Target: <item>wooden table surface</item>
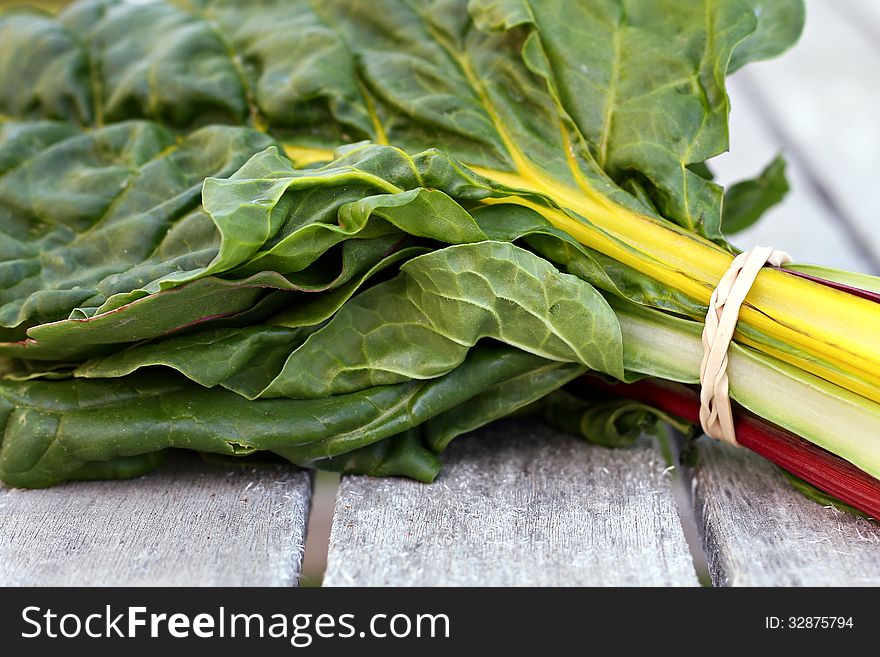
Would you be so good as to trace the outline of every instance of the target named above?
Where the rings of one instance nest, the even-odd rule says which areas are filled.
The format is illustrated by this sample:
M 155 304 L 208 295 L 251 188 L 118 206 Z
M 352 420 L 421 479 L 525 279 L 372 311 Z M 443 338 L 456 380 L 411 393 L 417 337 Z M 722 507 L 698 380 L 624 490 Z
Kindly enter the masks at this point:
M 445 584 L 486 585 L 697 585 L 694 563 L 706 559 L 714 585 L 880 585 L 880 525 L 818 505 L 791 489 L 777 469 L 753 454 L 703 440 L 699 467 L 690 471 L 671 462 L 659 442 L 645 438 L 633 449 L 612 451 L 557 433 L 537 423 L 507 420 L 455 441 L 444 458 L 447 466 L 434 486 L 403 480 L 344 476 L 338 490 L 325 579 L 326 585 Z M 291 468 L 259 470 L 201 465 L 195 458 L 180 458 L 149 477 L 127 482 L 72 483 L 41 491 L 0 489 L 0 584 L 213 585 L 295 585 L 299 578 L 311 492 L 311 475 Z M 808 20 L 802 43 L 781 59 L 747 68 L 732 79 L 731 152 L 715 159 L 711 166 L 724 184 L 755 174 L 781 149 L 787 156 L 792 193 L 765 221 L 733 240 L 742 248 L 765 243 L 787 249 L 797 259 L 876 274 L 880 272 L 880 188 L 877 177 L 880 166 L 880 3 L 869 0 L 838 2 L 808 1 Z M 696 524 L 702 543 L 688 546 L 682 526 Z M 676 480 L 692 492 L 683 502 L 672 494 Z

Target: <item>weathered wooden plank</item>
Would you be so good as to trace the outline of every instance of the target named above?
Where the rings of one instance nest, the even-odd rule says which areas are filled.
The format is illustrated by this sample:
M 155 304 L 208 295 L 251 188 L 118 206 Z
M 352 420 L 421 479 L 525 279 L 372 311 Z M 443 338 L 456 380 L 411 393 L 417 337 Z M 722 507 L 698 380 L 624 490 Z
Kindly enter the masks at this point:
M 846 4 L 817 1 L 808 2 L 805 31 L 799 44 L 779 59 L 749 67 L 741 75 L 755 91 L 762 111 L 791 151 L 796 152 L 809 166 L 813 173 L 813 183 L 838 211 L 840 221 L 856 234 L 864 249 L 873 256 L 875 267 L 880 257 L 880 234 L 876 229 L 876 218 L 880 213 L 880 188 L 876 183 L 876 172 L 880 163 L 880 124 L 877 120 L 877 108 L 880 104 L 880 87 L 875 83 L 880 69 L 880 49 L 864 31 L 857 29 L 835 6 Z
M 875 586 L 880 584 L 880 524 L 828 507 L 824 507 L 804 497 L 787 482 L 779 469 L 750 451 L 708 441 L 700 446 L 700 461 L 694 473 L 694 498 L 703 527 L 705 548 L 713 583 L 717 586 Z
M 44 490 L 0 489 L 0 585 L 105 585 L 109 586 L 218 585 L 295 586 L 300 570 L 310 490 L 310 475 L 292 468 L 247 468 L 204 465 L 194 457 L 180 457 L 148 476 L 129 481 L 71 483 Z
M 538 422 L 507 420 L 455 440 L 445 455 L 445 469 L 433 485 L 398 479 L 373 479 L 351 476 L 342 478 L 331 536 L 325 585 L 696 585 L 697 581 L 672 494 L 669 477 L 659 449 L 647 440 L 632 449 L 609 450 L 557 432 Z
M 812 185 L 803 163 L 795 153 L 787 152 L 779 136 L 770 130 L 761 112 L 743 84 L 743 78 L 739 74 L 730 79 L 729 86 L 732 108 L 730 119 L 730 151 L 711 160 L 711 166 L 717 180 L 726 186 L 755 175 L 779 152 L 783 152 L 787 162 L 787 175 L 791 189 L 783 202 L 750 228 L 731 236 L 732 242 L 744 250 L 757 245 L 769 245 L 789 251 L 797 262 L 819 264 L 863 272 L 872 271 L 873 263 L 859 254 L 853 242 L 854 237 L 847 234 L 829 210 Z

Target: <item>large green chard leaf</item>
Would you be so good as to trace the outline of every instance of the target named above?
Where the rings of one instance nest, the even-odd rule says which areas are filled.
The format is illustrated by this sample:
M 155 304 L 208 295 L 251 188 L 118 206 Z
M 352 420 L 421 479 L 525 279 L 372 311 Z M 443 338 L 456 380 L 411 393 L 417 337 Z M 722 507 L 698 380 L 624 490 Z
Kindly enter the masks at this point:
M 698 302 L 576 242 L 548 222 L 540 208 L 571 210 L 580 222 L 613 206 L 665 218 L 720 242 L 721 189 L 698 171 L 704 160 L 726 147 L 727 100 L 722 83 L 728 69 L 785 49 L 800 32 L 800 4 L 794 0 L 721 0 L 690 3 L 594 0 L 383 0 L 367 4 L 345 2 L 186 0 L 131 4 L 114 0 L 77 1 L 57 17 L 17 10 L 0 17 L 0 230 L 11 237 L 0 250 L 0 340 L 0 354 L 28 360 L 22 369 L 2 367 L 24 381 L 0 383 L 0 480 L 34 487 L 69 478 L 131 475 L 151 467 L 169 445 L 237 456 L 267 449 L 303 465 L 432 479 L 439 465 L 433 454 L 460 433 L 533 404 L 589 367 L 623 378 L 626 357 L 615 315 L 590 284 L 638 303 L 694 317 L 704 311 Z M 607 440 L 624 439 L 652 418 L 643 408 L 588 405 L 577 412 L 582 432 Z M 340 144 L 366 139 L 403 148 L 357 145 L 343 150 L 325 167 L 297 171 L 271 148 L 231 175 L 247 157 L 274 142 L 258 132 L 267 130 L 304 164 L 326 158 Z M 173 368 L 189 376 L 132 373 L 151 364 Z M 114 377 L 63 381 L 26 381 L 40 375 Z M 209 122 L 251 126 L 240 128 L 190 130 Z M 196 181 L 209 176 L 200 207 Z M 25 124 L 13 119 L 60 119 Z M 71 124 L 97 127 L 82 133 Z
M 5 354 L 31 358 L 80 357 L 91 346 L 141 340 L 247 309 L 269 288 L 317 293 L 359 280 L 387 256 L 409 245 L 409 237 L 453 243 L 486 239 L 470 215 L 444 193 L 423 187 L 444 188 L 463 197 L 490 194 L 474 175 L 437 154 L 428 153 L 413 159 L 390 147 L 367 147 L 350 150 L 335 164 L 320 170 L 293 171 L 290 161 L 269 149 L 228 180 L 209 181 L 204 194 L 210 201 L 206 211 L 199 206 L 200 180 L 208 173 L 227 174 L 241 163 L 228 160 L 245 157 L 270 141 L 254 131 L 231 128 L 204 128 L 176 145 L 154 124 L 124 123 L 79 135 L 55 124 L 4 124 L 0 136 L 0 161 L 8 164 L 0 174 L 0 228 L 5 236 L 0 251 L 0 322 L 10 327 L 50 321 L 31 329 L 29 342 L 0 348 Z M 229 139 L 241 148 L 215 163 Z M 132 159 L 124 167 L 119 163 L 120 155 Z M 50 168 L 55 176 L 37 175 Z
M 725 141 L 726 98 L 722 86 L 727 57 L 734 47 L 741 62 L 784 48 L 798 30 L 780 31 L 764 27 L 737 46 L 758 24 L 750 4 L 733 1 L 680 5 L 651 3 L 471 2 L 386 2 L 366 8 L 342 3 L 157 2 L 144 5 L 99 0 L 77 3 L 56 18 L 14 12 L 2 21 L 11 36 L 32 19 L 34 29 L 77 36 L 58 40 L 58 47 L 20 57 L 29 45 L 16 42 L 1 59 L 11 74 L 26 61 L 42 76 L 67 75 L 58 58 L 80 48 L 88 51 L 88 85 L 96 124 L 132 115 L 154 117 L 178 128 L 191 126 L 185 107 L 201 106 L 199 116 L 266 127 L 296 144 L 324 146 L 362 135 L 414 149 L 440 141 L 451 153 L 486 169 L 493 177 L 548 193 L 550 206 L 589 199 L 586 210 L 604 208 L 607 200 L 647 213 L 658 206 L 668 217 L 716 236 L 719 189 L 684 165 L 701 161 Z M 7 277 L 14 283 L 3 323 L 13 327 L 71 317 L 68 321 L 32 328 L 29 341 L 3 348 L 6 354 L 36 358 L 71 358 L 98 353 L 100 344 L 130 342 L 245 311 L 259 298 L 259 285 L 212 286 L 211 274 L 238 279 L 270 270 L 283 274 L 282 289 L 329 289 L 350 279 L 330 265 L 337 244 L 349 261 L 357 240 L 378 239 L 372 257 L 360 258 L 361 272 L 377 263 L 382 243 L 399 229 L 419 237 L 473 242 L 474 234 L 445 239 L 450 231 L 414 229 L 412 217 L 429 210 L 432 217 L 466 216 L 446 196 L 472 211 L 472 202 L 492 196 L 516 195 L 509 187 L 474 176 L 444 156 L 428 152 L 420 160 L 359 147 L 345 153 L 331 170 L 302 179 L 267 159 L 240 174 L 241 185 L 205 185 L 206 199 L 229 193 L 207 222 L 198 207 L 184 224 L 185 239 L 166 239 L 154 258 L 132 250 L 127 272 L 107 271 L 105 248 L 96 247 L 87 228 L 84 249 L 61 247 L 54 261 L 72 265 L 84 250 L 93 260 L 84 281 L 31 275 L 19 286 L 25 263 L 14 253 Z M 528 245 L 602 288 L 643 303 L 696 316 L 701 305 L 600 254 L 534 236 Z M 285 132 L 267 109 L 270 91 L 303 91 L 320 125 L 342 126 L 335 135 Z M 126 190 L 120 202 L 105 197 L 119 171 L 107 166 L 95 193 L 79 193 L 64 209 L 85 222 L 101 221 L 101 207 L 136 224 L 155 211 L 146 204 L 129 217 Z M 194 305 L 186 293 L 156 300 L 168 322 L 145 329 L 137 301 L 146 295 L 207 276 Z M 299 53 L 328 39 L 335 75 L 329 75 L 315 59 L 284 59 L 278 49 Z M 65 150 L 69 138 L 39 153 L 76 172 L 83 153 Z M 55 116 L 38 99 L 19 102 L 10 84 L 8 112 Z M 666 208 L 665 197 L 689 205 L 677 191 L 687 186 L 700 208 L 698 217 Z M 40 195 L 19 201 L 26 215 L 40 216 Z M 243 113 L 228 109 L 236 83 L 248 109 Z M 91 330 L 112 310 L 118 315 L 107 322 L 112 337 Z M 691 155 L 672 164 L 662 158 L 684 148 Z M 96 336 L 91 345 L 69 338 L 68 331 Z M 348 215 L 345 203 L 377 196 Z M 282 104 L 294 116 L 300 101 L 286 96 Z M 18 170 L 6 175 L 15 194 Z M 673 75 L 684 75 L 682 85 L 669 84 Z M 114 127 L 88 133 L 104 138 Z M 617 151 L 639 161 L 631 167 Z M 23 339 L 21 328 L 4 337 Z M 37 222 L 35 240 L 45 237 Z M 608 42 L 616 54 L 608 61 Z M 655 134 L 640 134 L 650 124 Z M 320 94 L 312 82 L 323 80 Z
M 0 19 L 1 112 L 20 117 L 63 118 L 92 124 L 144 116 L 184 129 L 207 122 L 249 123 L 297 145 L 327 148 L 364 138 L 394 144 L 414 153 L 437 145 L 466 163 L 512 174 L 541 191 L 604 197 L 642 213 L 658 213 L 688 229 L 721 241 L 721 188 L 688 168 L 726 149 L 728 103 L 723 82 L 728 70 L 783 51 L 798 37 L 804 16 L 800 0 L 581 0 L 378 0 L 371 2 L 284 0 L 186 0 L 131 4 L 116 0 L 88 0 L 74 4 L 56 18 L 16 12 Z M 37 79 L 34 89 L 17 84 L 18 79 Z
M 186 129 L 211 123 L 247 123 L 298 137 L 318 139 L 324 144 L 369 136 L 370 119 L 357 88 L 353 57 L 340 35 L 316 16 L 308 2 L 240 2 L 230 3 L 178 2 L 127 3 L 120 0 L 86 0 L 72 4 L 53 18 L 41 12 L 14 10 L 0 20 L 0 111 L 21 118 L 48 117 L 98 125 L 133 118 L 148 118 Z M 36 80 L 33 87 L 19 84 L 20 79 Z
M 501 382 L 547 366 L 547 360 L 516 349 L 485 344 L 473 350 L 463 364 L 444 377 L 376 387 L 345 395 L 311 400 L 266 399 L 253 401 L 223 389 L 207 389 L 166 373 L 130 376 L 115 381 L 90 380 L 11 382 L 0 381 L 0 480 L 14 486 L 41 487 L 81 476 L 82 468 L 105 461 L 112 472 L 119 458 L 150 454 L 172 446 L 240 457 L 260 450 L 270 450 L 299 465 L 313 465 L 402 433 L 462 403 Z M 398 458 L 396 470 L 385 474 L 405 474 L 429 481 L 436 473 L 436 465 L 425 467 L 424 458 Z M 584 367 L 577 364 L 556 363 L 556 387 L 584 372 Z M 369 472 L 369 453 L 349 465 Z M 494 418 L 487 409 L 486 422 Z
M 45 13 L 17 7 L 0 16 L 0 113 L 19 118 L 40 118 L 68 120 L 88 125 L 95 121 L 92 74 L 93 68 L 88 49 L 74 33 Z
M 102 378 L 124 376 L 140 368 L 157 365 L 171 366 L 205 387 L 221 385 L 250 398 L 263 397 L 315 398 L 336 395 L 376 386 L 441 376 L 459 366 L 479 339 L 491 338 L 550 360 L 578 363 L 623 378 L 622 344 L 616 318 L 604 299 L 588 284 L 575 277 L 557 272 L 547 261 L 506 242 L 483 242 L 438 250 L 409 260 L 395 279 L 373 287 L 345 304 L 324 327 L 314 329 L 267 326 L 199 332 L 141 346 L 87 362 L 76 370 L 76 375 Z
M 483 200 L 515 194 L 513 190 L 483 178 L 435 150 L 409 156 L 395 148 L 366 144 L 340 149 L 338 158 L 322 168 L 297 170 L 272 147 L 256 155 L 229 178 L 209 178 L 204 185 L 202 209 L 187 189 L 185 212 L 170 213 L 152 193 L 152 163 L 127 171 L 127 185 L 112 207 L 112 221 L 93 217 L 107 205 L 103 170 L 99 170 L 97 192 L 80 191 L 77 199 L 83 226 L 78 234 L 66 226 L 61 245 L 48 251 L 41 245 L 56 239 L 50 225 L 36 225 L 32 240 L 23 243 L 40 275 L 2 291 L 11 323 L 44 317 L 59 320 L 30 327 L 25 340 L 0 345 L 0 355 L 33 360 L 81 359 L 107 352 L 109 347 L 155 338 L 180 329 L 204 328 L 239 317 L 263 301 L 267 288 L 295 293 L 284 298 L 291 309 L 274 323 L 305 325 L 324 321 L 376 272 L 441 244 L 478 242 L 488 239 L 521 243 L 599 288 L 637 302 L 694 316 L 706 312 L 699 304 L 582 245 L 551 225 L 537 211 L 518 205 L 479 205 Z M 143 225 L 160 244 L 151 250 L 140 245 L 115 254 L 107 246 L 115 231 Z M 22 217 L 37 217 L 44 196 L 25 195 L 17 205 Z M 29 162 L 45 159 L 69 143 L 69 138 L 38 152 Z M 130 124 L 90 132 L 86 145 Z M 30 263 L 15 253 L 4 266 L 13 271 Z M 94 267 L 73 272 L 66 264 L 84 261 L 84 252 Z M 0 178 L 0 188 L 26 167 L 22 164 Z M 179 175 L 189 175 L 188 160 L 175 163 Z M 47 297 L 54 302 L 50 311 L 35 312 Z M 7 128 L 36 129 L 44 125 L 7 124 Z M 62 159 L 75 170 L 77 159 Z M 21 191 L 10 183 L 8 195 Z M 169 217 L 152 226 L 153 217 Z M 167 156 L 184 152 L 180 145 Z M 195 132 L 190 141 L 210 129 Z
M 212 220 L 200 210 L 201 186 L 206 175 L 232 175 L 253 153 L 273 143 L 267 136 L 252 130 L 230 127 L 206 127 L 179 141 L 159 125 L 142 122 L 125 122 L 94 131 L 72 132 L 69 127 L 43 123 L 26 124 L 0 123 L 0 217 L 0 326 L 8 327 L 64 319 L 77 307 L 96 308 L 118 292 L 127 292 L 171 273 L 198 271 L 214 258 L 220 242 Z

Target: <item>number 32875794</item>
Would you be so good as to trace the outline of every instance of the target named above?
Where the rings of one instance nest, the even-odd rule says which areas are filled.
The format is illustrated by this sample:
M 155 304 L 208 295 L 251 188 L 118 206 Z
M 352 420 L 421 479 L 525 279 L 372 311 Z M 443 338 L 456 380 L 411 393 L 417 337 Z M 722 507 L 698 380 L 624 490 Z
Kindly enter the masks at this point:
M 765 629 L 853 629 L 853 617 L 817 616 L 793 616 L 787 617 L 765 616 Z

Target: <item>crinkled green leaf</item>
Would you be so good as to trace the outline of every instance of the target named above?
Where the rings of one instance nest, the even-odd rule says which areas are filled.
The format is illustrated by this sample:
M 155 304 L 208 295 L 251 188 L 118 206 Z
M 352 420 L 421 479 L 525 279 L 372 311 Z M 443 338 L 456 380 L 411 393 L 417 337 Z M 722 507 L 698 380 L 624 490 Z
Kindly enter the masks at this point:
M 153 124 L 128 122 L 55 142 L 5 172 L 0 179 L 0 229 L 6 234 L 0 254 L 0 281 L 9 281 L 0 296 L 0 316 L 9 327 L 31 319 L 55 321 L 74 313 L 78 319 L 113 310 L 153 292 L 216 273 L 237 279 L 268 270 L 297 276 L 295 286 L 318 288 L 339 277 L 339 266 L 319 262 L 335 246 L 353 238 L 364 242 L 408 235 L 454 243 L 485 239 L 470 216 L 438 188 L 467 200 L 490 195 L 486 182 L 439 153 L 428 152 L 412 158 L 393 148 L 368 146 L 346 150 L 332 165 L 318 170 L 297 171 L 272 148 L 251 160 L 230 179 L 209 179 L 205 184 L 205 212 L 197 205 L 205 173 L 232 174 L 248 155 L 272 142 L 256 132 L 231 128 L 204 128 L 176 145 L 168 134 Z M 365 266 L 366 253 L 357 258 L 343 256 L 343 267 Z M 4 125 L 14 146 L 22 141 L 15 125 Z
M 221 388 L 208 389 L 167 373 L 129 376 L 118 380 L 87 380 L 14 382 L 0 381 L 0 479 L 12 486 L 45 487 L 72 477 L 88 464 L 155 452 L 171 446 L 234 456 L 268 449 L 299 465 L 311 465 L 401 433 L 464 402 L 493 385 L 538 367 L 545 360 L 519 350 L 487 344 L 473 350 L 462 365 L 443 377 L 372 388 L 345 395 L 309 400 L 270 399 L 250 400 Z
M 512 241 L 517 241 L 552 262 L 562 270 L 574 275 L 615 296 L 627 299 L 636 303 L 689 316 L 704 316 L 706 311 L 705 307 L 679 291 L 659 283 L 608 256 L 586 247 L 564 232 L 551 225 L 539 212 L 519 205 L 500 204 L 477 208 L 472 214 L 484 233 L 492 239 Z
M 406 378 L 427 378 L 443 375 L 461 364 L 469 349 L 481 339 L 491 338 L 548 359 L 578 363 L 619 377 L 623 377 L 622 348 L 617 320 L 607 303 L 592 287 L 575 277 L 559 273 L 547 261 L 507 243 L 485 242 L 446 248 L 408 261 L 395 280 L 374 287 L 348 302 L 326 326 L 306 339 L 300 354 L 294 354 L 262 394 L 295 397 L 312 397 L 396 382 Z
M 161 126 L 142 122 L 124 122 L 98 130 L 73 133 L 43 123 L 33 126 L 3 124 L 3 151 L 25 141 L 43 146 L 5 168 L 0 177 L 0 325 L 8 327 L 64 319 L 77 307 L 98 307 L 120 291 L 128 292 L 169 273 L 202 269 L 214 256 L 219 246 L 215 227 L 199 206 L 202 183 L 207 175 L 231 175 L 254 153 L 273 142 L 264 135 L 247 129 L 228 127 L 205 127 L 179 142 Z
M 623 377 L 622 346 L 616 318 L 607 303 L 591 286 L 576 277 L 560 273 L 544 260 L 507 242 L 483 242 L 438 250 L 405 262 L 397 278 L 377 285 L 345 303 L 325 325 L 315 330 L 268 326 L 202 332 L 148 344 L 84 363 L 76 374 L 96 378 L 121 377 L 147 366 L 162 365 L 173 368 L 204 386 L 222 385 L 250 398 L 263 397 L 313 398 L 336 395 L 376 386 L 441 376 L 458 367 L 478 340 L 491 338 L 550 360 L 578 363 L 618 377 Z
M 358 91 L 353 54 L 333 27 L 323 23 L 307 2 L 202 2 L 198 1 L 131 3 L 120 0 L 84 0 L 70 5 L 53 18 L 41 13 L 10 12 L 0 19 L 0 112 L 21 118 L 44 117 L 99 124 L 143 117 L 186 129 L 213 123 L 264 125 L 298 137 L 338 142 L 367 137 L 371 121 Z M 34 86 L 19 84 L 20 79 L 37 81 Z
M 229 179 L 210 178 L 204 182 L 204 204 L 222 236 L 220 252 L 204 273 L 224 272 L 236 267 L 239 273 L 269 270 L 285 272 L 302 270 L 335 245 L 353 237 L 359 239 L 384 236 L 397 229 L 411 235 L 453 243 L 477 241 L 485 237 L 468 214 L 442 190 L 465 197 L 469 194 L 490 195 L 487 185 L 438 153 L 430 152 L 411 157 L 394 148 L 362 145 L 341 151 L 338 159 L 319 169 L 295 170 L 290 160 L 271 149 L 253 158 Z
M 197 206 L 164 233 L 156 250 L 125 251 L 122 259 L 103 263 L 108 236 L 88 226 L 56 251 L 66 263 L 76 259 L 80 245 L 88 245 L 99 282 L 87 289 L 68 279 L 68 268 L 50 269 L 38 279 L 57 288 L 15 299 L 22 284 L 8 290 L 9 308 L 29 309 L 49 295 L 57 320 L 31 327 L 20 339 L 0 346 L 0 355 L 39 360 L 81 359 L 107 352 L 110 345 L 124 345 L 159 337 L 184 329 L 205 328 L 248 311 L 272 289 L 303 293 L 289 297 L 288 317 L 276 323 L 307 322 L 316 311 L 323 322 L 379 270 L 445 243 L 474 243 L 488 239 L 520 242 L 594 286 L 642 303 L 687 314 L 702 314 L 704 310 L 686 296 L 654 283 L 608 257 L 585 248 L 533 210 L 518 205 L 477 205 L 485 199 L 516 194 L 513 190 L 484 179 L 435 150 L 411 156 L 389 146 L 363 145 L 340 150 L 340 157 L 322 168 L 297 170 L 272 147 L 255 155 L 228 179 L 208 178 L 203 191 L 203 209 Z M 146 208 L 138 214 L 125 210 L 123 201 L 113 206 L 122 227 L 139 223 L 144 214 L 159 215 L 150 195 L 130 192 Z M 27 245 L 39 260 L 46 257 L 40 243 L 54 239 L 50 227 Z M 129 271 L 105 274 L 142 257 Z M 88 194 L 91 205 L 101 207 L 101 195 Z M 15 259 L 0 266 L 17 267 L 26 261 Z
M 667 0 L 378 0 L 366 4 L 337 0 L 161 0 L 150 3 L 80 0 L 55 16 L 17 11 L 0 13 L 0 185 L 0 338 L 3 373 L 22 380 L 0 382 L 0 480 L 35 487 L 68 478 L 131 474 L 170 446 L 236 456 L 269 450 L 299 464 L 431 480 L 438 470 L 437 451 L 459 433 L 529 407 L 588 367 L 630 379 L 641 352 L 624 344 L 615 314 L 596 290 L 685 316 L 702 314 L 701 304 L 588 247 L 550 225 L 541 212 L 562 214 L 632 250 L 590 217 L 612 207 L 622 221 L 653 214 L 721 243 L 721 189 L 705 173 L 703 161 L 727 148 L 725 76 L 730 68 L 782 51 L 798 36 L 798 1 L 703 0 L 689 4 Z M 623 440 L 650 419 L 642 408 L 593 405 L 575 413 L 579 430 L 612 442 Z M 308 168 L 297 170 L 273 147 L 276 137 Z M 37 375 L 106 378 L 34 381 Z M 394 146 L 355 144 L 364 138 Z
M 420 428 L 426 442 L 436 453 L 444 450 L 453 439 L 460 435 L 477 429 L 492 421 L 521 411 L 585 372 L 587 368 L 578 364 L 547 361 L 528 371 L 495 384 L 462 404 L 423 423 Z
M 518 174 L 532 182 L 575 190 L 590 189 L 646 214 L 655 211 L 690 230 L 720 241 L 721 187 L 693 172 L 691 167 L 727 149 L 728 103 L 723 78 L 746 62 L 779 54 L 798 38 L 804 17 L 800 0 L 584 0 L 376 0 L 372 2 L 276 0 L 253 3 L 231 0 L 170 0 L 136 5 L 120 0 L 82 0 L 54 17 L 16 12 L 0 17 L 0 29 L 16 37 L 2 40 L 0 67 L 9 81 L 0 92 L 0 111 L 16 117 L 61 118 L 88 124 L 146 117 L 182 129 L 210 122 L 249 123 L 297 145 L 327 148 L 367 138 L 415 152 L 440 145 L 452 156 L 470 164 Z M 14 82 L 20 79 L 39 80 L 36 90 Z
M 23 119 L 36 118 L 68 120 L 87 125 L 95 121 L 92 70 L 89 52 L 76 33 L 48 14 L 37 10 L 15 8 L 0 16 L 0 113 Z
M 254 158 L 231 179 L 209 179 L 205 187 L 206 211 L 199 206 L 199 181 L 223 144 L 212 139 L 243 140 L 242 148 L 266 145 L 267 140 L 256 132 L 231 128 L 205 128 L 175 146 L 157 126 L 126 123 L 57 141 L 7 170 L 0 183 L 0 228 L 7 237 L 0 247 L 0 316 L 8 326 L 49 321 L 31 329 L 26 344 L 0 346 L 0 354 L 34 358 L 79 358 L 95 345 L 138 341 L 247 309 L 268 288 L 317 292 L 340 286 L 370 270 L 388 255 L 408 245 L 407 237 L 456 243 L 486 239 L 469 214 L 445 193 L 419 186 L 445 187 L 465 199 L 490 193 L 477 177 L 435 152 L 412 159 L 393 148 L 373 146 L 346 151 L 335 164 L 320 170 L 296 171 L 273 148 Z M 4 125 L 12 144 L 49 141 L 57 135 L 46 126 Z M 35 177 L 42 164 L 62 171 L 54 181 Z M 229 158 L 249 155 L 246 149 L 220 160 L 219 166 L 230 167 Z M 120 154 L 132 160 L 124 168 L 117 163 Z M 179 287 L 201 279 L 198 285 Z

